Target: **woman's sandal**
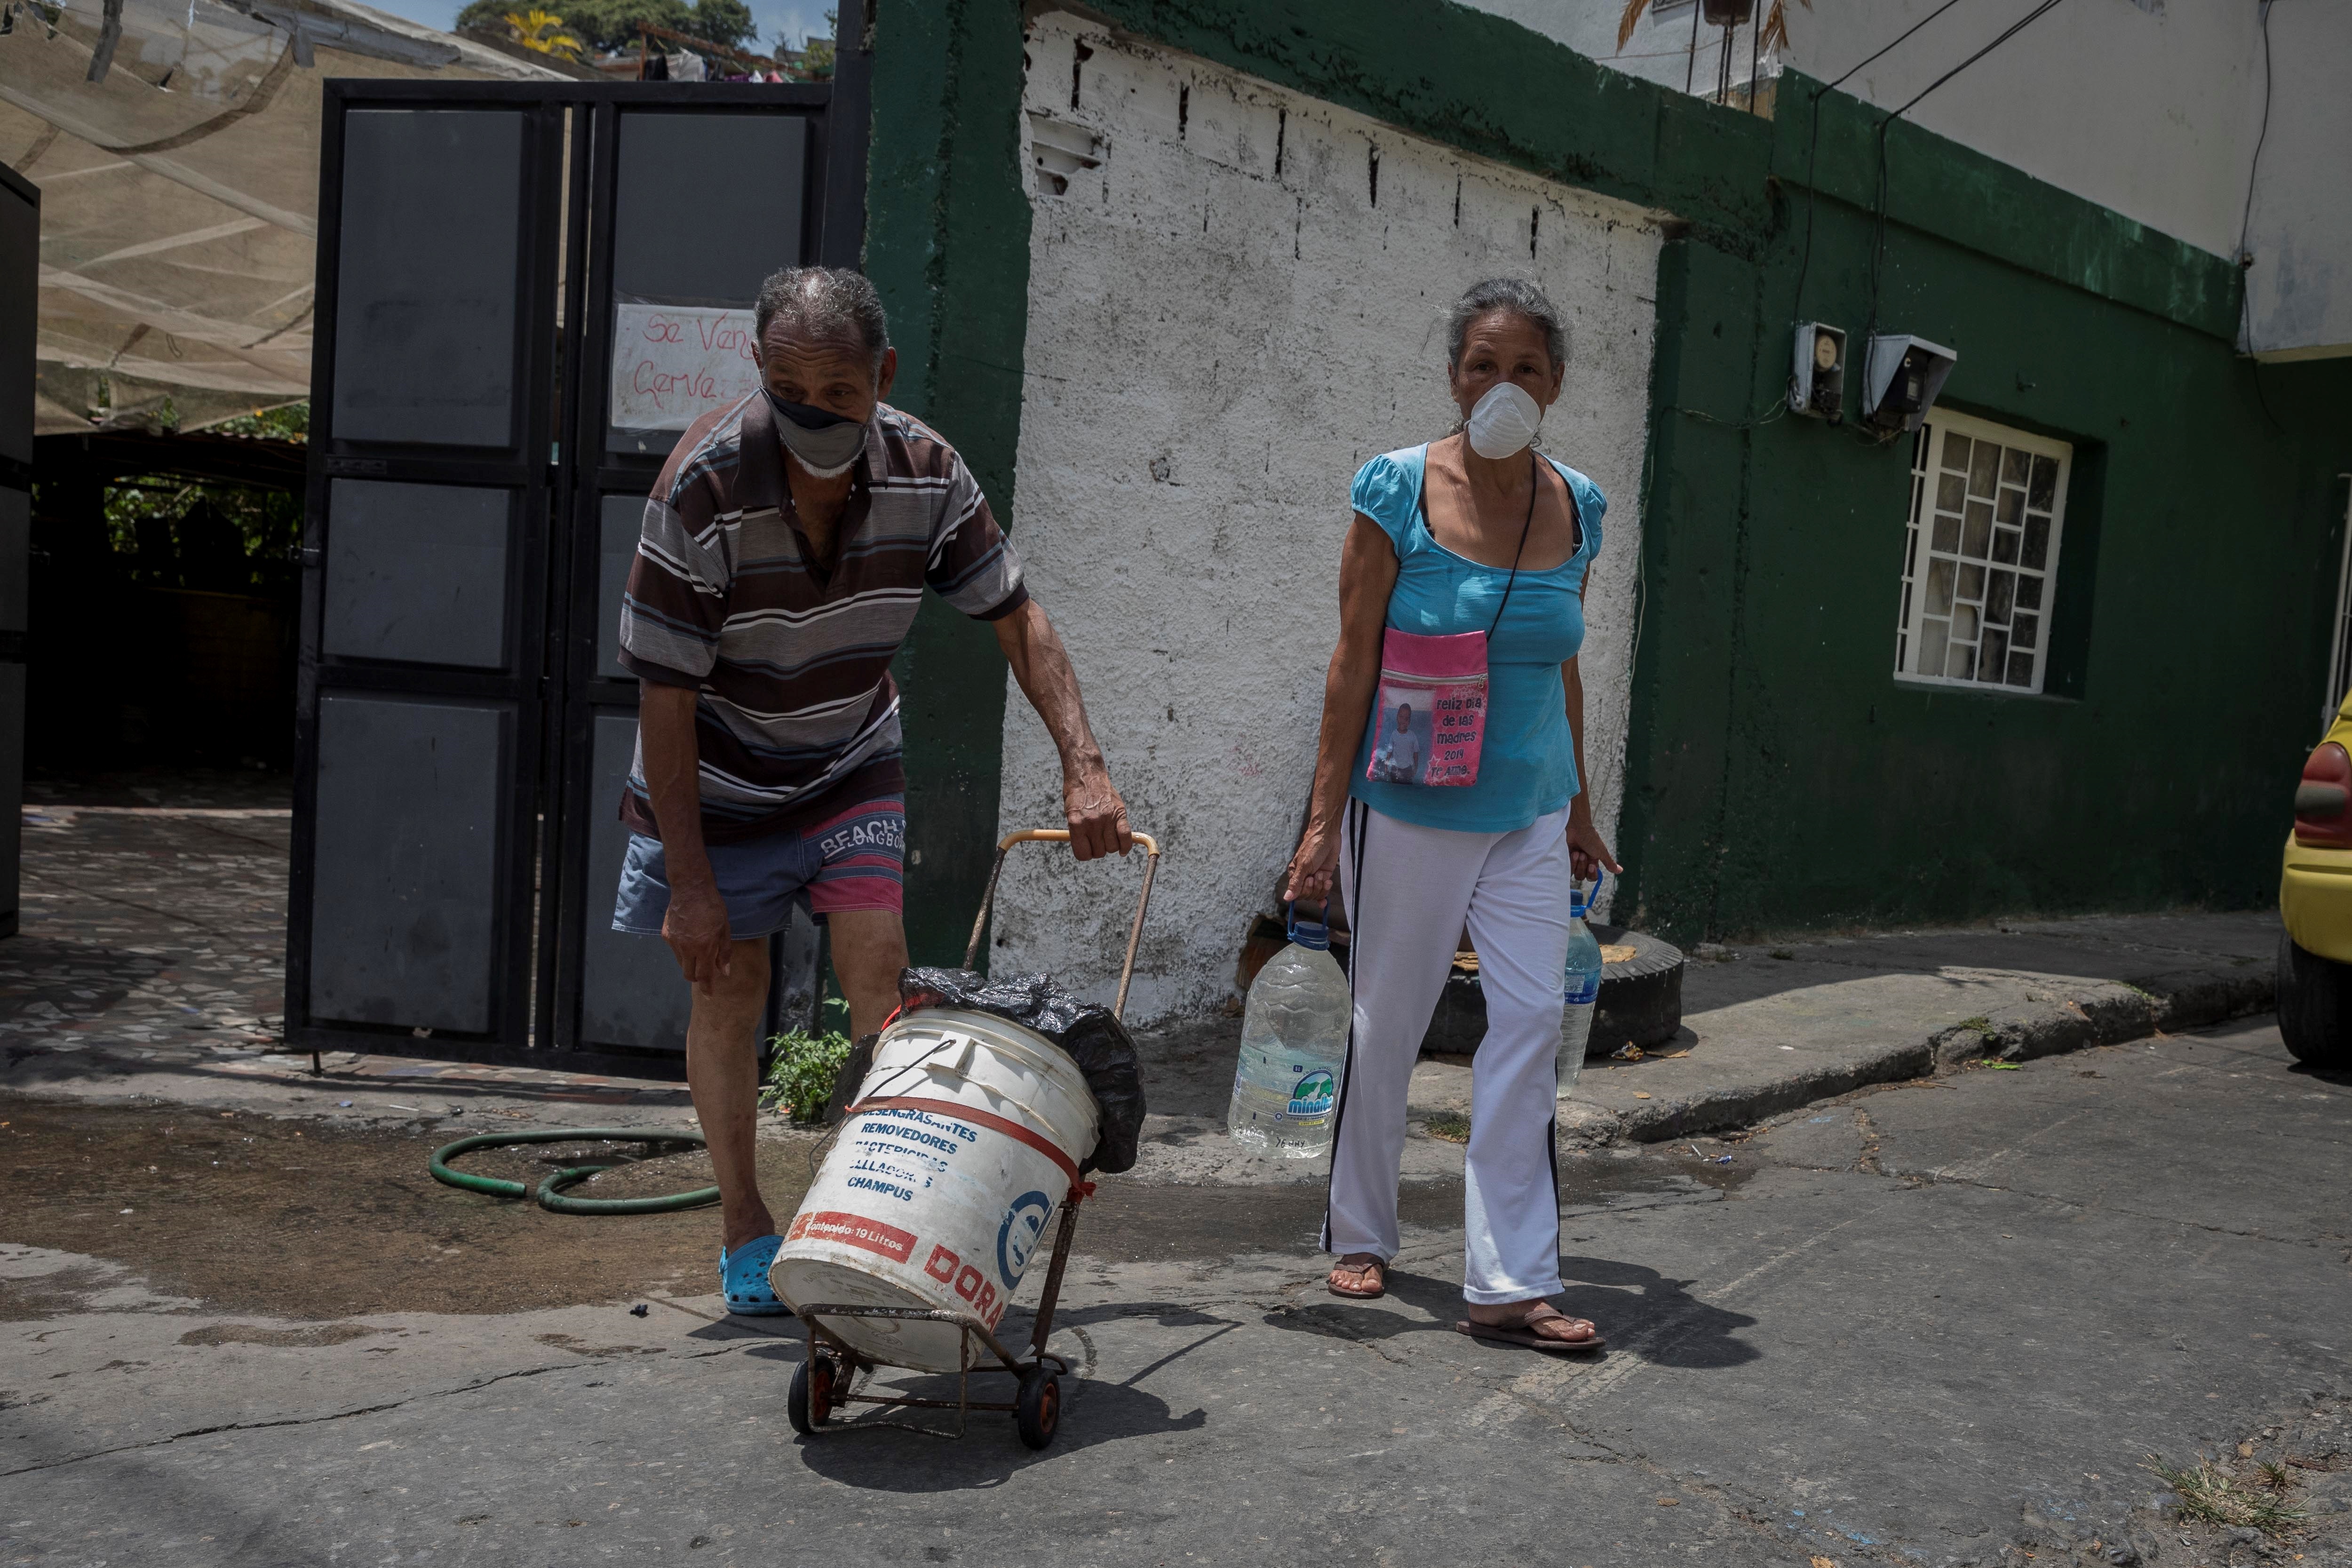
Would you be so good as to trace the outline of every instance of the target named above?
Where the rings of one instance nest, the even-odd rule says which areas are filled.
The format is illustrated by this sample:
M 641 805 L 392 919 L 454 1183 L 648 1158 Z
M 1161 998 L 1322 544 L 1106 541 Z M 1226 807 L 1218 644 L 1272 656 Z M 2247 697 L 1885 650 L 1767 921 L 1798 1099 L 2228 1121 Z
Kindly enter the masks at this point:
M 1333 1267 L 1327 1278 L 1327 1286 L 1332 1295 L 1349 1299 L 1368 1300 L 1378 1299 L 1385 1295 L 1385 1261 L 1367 1253 L 1367 1262 L 1354 1263 L 1343 1258 Z M 1342 1271 L 1354 1276 L 1370 1288 L 1348 1288 L 1339 1283 Z
M 1456 1331 L 1473 1338 L 1528 1348 L 1550 1353 L 1583 1352 L 1603 1349 L 1606 1342 L 1591 1321 L 1569 1317 L 1539 1300 L 1515 1322 L 1486 1324 L 1465 1319 L 1454 1323 Z M 1580 1323 L 1592 1331 L 1586 1338 L 1563 1339 L 1536 1334 L 1528 1325 L 1535 1322 L 1554 1321 L 1572 1324 Z

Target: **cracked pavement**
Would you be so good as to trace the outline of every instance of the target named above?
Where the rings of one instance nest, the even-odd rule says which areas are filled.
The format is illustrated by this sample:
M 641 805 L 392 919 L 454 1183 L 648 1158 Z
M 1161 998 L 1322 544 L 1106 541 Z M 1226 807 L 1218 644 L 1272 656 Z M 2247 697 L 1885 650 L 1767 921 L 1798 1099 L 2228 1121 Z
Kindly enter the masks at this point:
M 1249 1561 L 1811 1563 L 2051 1568 L 2053 1562 L 2352 1565 L 2351 1470 L 2294 1469 L 2307 1523 L 2274 1542 L 2180 1521 L 2146 1457 L 2246 1464 L 2342 1430 L 2352 1384 L 2352 1081 L 2294 1068 L 2268 1025 L 2241 1024 L 1858 1091 L 1742 1132 L 1562 1152 L 1564 1308 L 1601 1321 L 1612 1348 L 1597 1360 L 1551 1360 L 1458 1336 L 1459 1165 L 1422 1137 L 1389 1298 L 1342 1302 L 1321 1289 L 1312 1186 L 1109 1178 L 1085 1216 L 1055 1346 L 1074 1363 L 1058 1443 L 1032 1455 L 1000 1415 L 976 1414 L 961 1440 L 887 1425 L 863 1409 L 812 1442 L 795 1437 L 783 1415 L 794 1325 L 724 1320 L 710 1296 L 625 1298 L 501 1313 L 404 1311 L 314 1321 L 224 1312 L 114 1261 L 19 1246 L 0 1247 L 0 1564 L 571 1563 L 652 1561 L 1149 1564 Z

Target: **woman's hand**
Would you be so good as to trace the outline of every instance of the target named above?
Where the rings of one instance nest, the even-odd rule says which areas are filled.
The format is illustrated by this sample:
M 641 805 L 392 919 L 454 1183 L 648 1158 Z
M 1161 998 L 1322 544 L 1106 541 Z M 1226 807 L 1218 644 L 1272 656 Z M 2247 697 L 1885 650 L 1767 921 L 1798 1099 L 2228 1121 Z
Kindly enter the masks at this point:
M 1339 851 L 1339 834 L 1317 824 L 1310 824 L 1291 860 L 1286 876 L 1285 896 L 1286 901 L 1329 901 L 1333 897 Z
M 1566 833 L 1570 857 L 1572 876 L 1579 883 L 1595 877 L 1597 868 L 1603 868 L 1612 874 L 1622 874 L 1622 868 L 1586 811 L 1580 809 L 1571 812 Z

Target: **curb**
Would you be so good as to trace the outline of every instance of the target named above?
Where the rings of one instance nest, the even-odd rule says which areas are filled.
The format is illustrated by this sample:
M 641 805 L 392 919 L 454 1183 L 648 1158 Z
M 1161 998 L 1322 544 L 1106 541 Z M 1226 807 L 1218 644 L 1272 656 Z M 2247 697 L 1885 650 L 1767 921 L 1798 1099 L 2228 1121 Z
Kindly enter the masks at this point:
M 2173 971 L 2129 981 L 2089 984 L 2065 994 L 2041 996 L 1838 1063 L 1752 1084 L 1716 1088 L 1622 1111 L 1588 1104 L 1575 1120 L 1574 1141 L 1587 1148 L 1615 1142 L 1654 1142 L 1710 1131 L 1744 1126 L 1875 1083 L 1927 1077 L 1981 1058 L 2020 1061 L 2221 1023 L 2269 1011 L 2275 1004 L 2274 974 L 2268 965 L 2221 971 L 2195 969 Z
M 2267 969 L 2223 971 L 2187 970 L 2100 985 L 2067 997 L 2014 1005 L 1985 1018 L 1982 1028 L 1960 1025 L 1933 1037 L 1937 1062 L 1943 1067 L 1979 1058 L 2020 1061 L 2215 1024 L 2271 1010 L 2275 1001 L 2275 974 Z

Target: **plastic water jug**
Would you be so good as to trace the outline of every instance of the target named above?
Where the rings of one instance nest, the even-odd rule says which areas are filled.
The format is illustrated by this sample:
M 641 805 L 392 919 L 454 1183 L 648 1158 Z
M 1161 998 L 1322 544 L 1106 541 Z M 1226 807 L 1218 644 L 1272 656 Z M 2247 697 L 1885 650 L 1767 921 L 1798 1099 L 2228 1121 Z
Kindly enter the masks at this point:
M 1594 885 L 1590 898 L 1581 889 L 1571 889 L 1571 926 L 1566 961 L 1559 1065 L 1559 1092 L 1564 1095 L 1573 1089 L 1585 1057 L 1597 1007 L 1603 962 L 1601 951 L 1587 922 L 1604 878 L 1596 868 Z
M 1288 1159 L 1310 1159 L 1325 1154 L 1330 1146 L 1351 1019 L 1351 1000 L 1347 977 L 1330 953 L 1328 925 L 1299 919 L 1293 908 L 1287 926 L 1290 943 L 1261 969 L 1248 994 L 1228 1128 L 1234 1142 L 1254 1153 Z

